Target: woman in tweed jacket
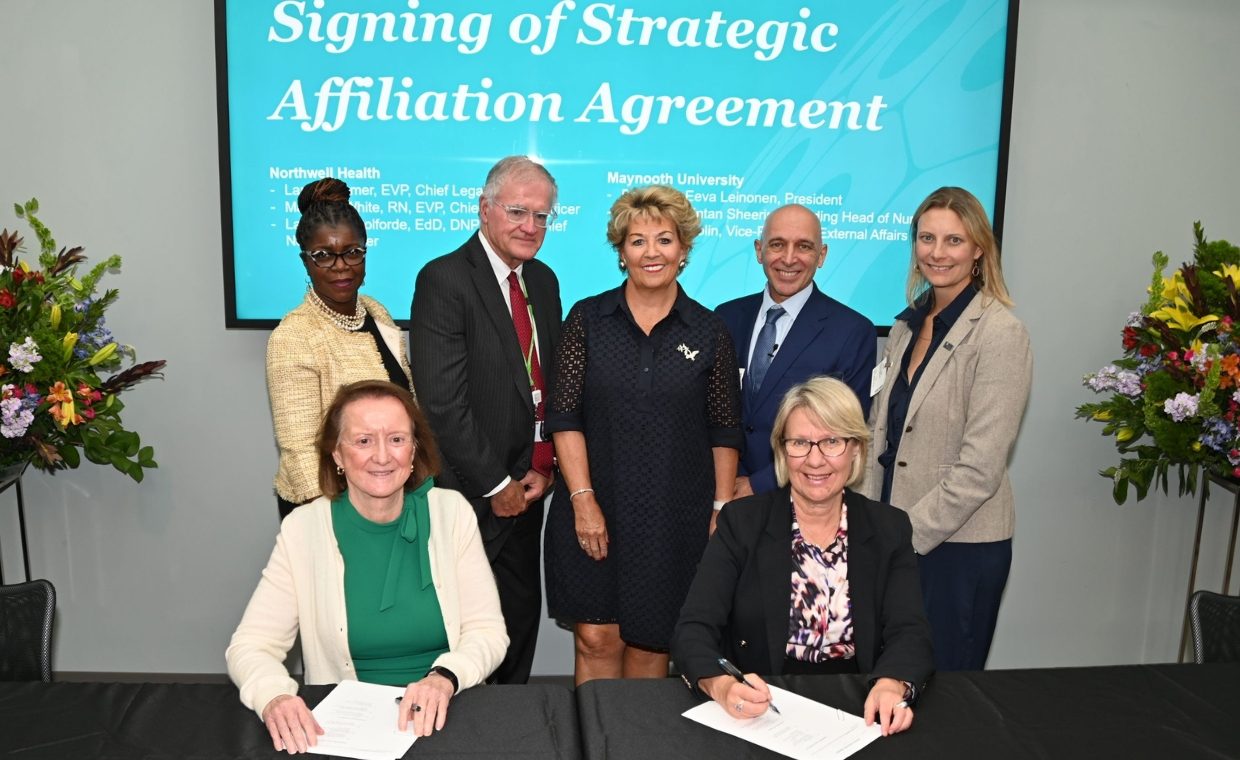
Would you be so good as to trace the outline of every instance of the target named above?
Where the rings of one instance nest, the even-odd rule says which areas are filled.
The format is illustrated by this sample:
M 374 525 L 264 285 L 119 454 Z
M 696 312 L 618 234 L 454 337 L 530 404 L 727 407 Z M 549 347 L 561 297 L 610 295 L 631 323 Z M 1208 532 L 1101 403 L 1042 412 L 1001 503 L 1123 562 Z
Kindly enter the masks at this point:
M 1012 313 L 999 262 L 999 250 L 984 208 L 973 195 L 960 188 L 944 187 L 929 195 L 912 218 L 914 241 L 908 292 L 910 307 L 897 316 L 876 373 L 886 376 L 869 415 L 873 439 L 864 494 L 908 511 L 911 520 L 926 612 L 932 629 L 937 670 L 980 670 L 986 662 L 1011 561 L 1015 506 L 1006 466 L 1022 420 L 1031 385 L 1032 357 L 1027 329 Z
M 275 488 L 281 517 L 320 495 L 315 437 L 324 412 L 340 387 L 359 380 L 384 379 L 412 390 L 406 340 L 386 309 L 375 300 L 357 293 L 365 278 L 366 228 L 358 212 L 349 203 L 349 189 L 343 181 L 329 177 L 306 184 L 297 199 L 302 216 L 295 234 L 310 284 L 304 301 L 286 315 L 269 339 L 266 360 L 267 382 L 279 459 Z

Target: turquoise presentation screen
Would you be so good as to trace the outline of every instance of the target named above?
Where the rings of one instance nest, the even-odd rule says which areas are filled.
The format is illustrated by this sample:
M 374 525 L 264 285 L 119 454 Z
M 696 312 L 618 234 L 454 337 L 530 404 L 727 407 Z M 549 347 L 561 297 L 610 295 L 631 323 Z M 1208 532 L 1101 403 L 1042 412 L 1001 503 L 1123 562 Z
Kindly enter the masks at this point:
M 564 307 L 621 282 L 616 256 L 604 237 L 609 207 L 625 189 L 655 182 L 686 192 L 704 223 L 680 282 L 689 295 L 708 306 L 760 290 L 765 280 L 753 250 L 766 214 L 785 203 L 803 203 L 820 217 L 829 254 L 816 279 L 820 288 L 884 326 L 902 309 L 910 256 L 910 217 L 926 194 L 943 184 L 967 187 L 1001 221 L 1016 3 L 987 0 L 783 2 L 632 0 L 627 2 L 403 0 L 216 0 L 226 320 L 233 327 L 270 327 L 303 298 L 307 280 L 295 238 L 298 192 L 309 181 L 329 175 L 345 179 L 368 230 L 367 276 L 362 291 L 383 303 L 398 320 L 407 320 L 415 276 L 425 262 L 459 247 L 478 227 L 478 196 L 488 168 L 505 155 L 527 154 L 545 165 L 558 181 L 558 216 L 538 256 L 558 273 Z

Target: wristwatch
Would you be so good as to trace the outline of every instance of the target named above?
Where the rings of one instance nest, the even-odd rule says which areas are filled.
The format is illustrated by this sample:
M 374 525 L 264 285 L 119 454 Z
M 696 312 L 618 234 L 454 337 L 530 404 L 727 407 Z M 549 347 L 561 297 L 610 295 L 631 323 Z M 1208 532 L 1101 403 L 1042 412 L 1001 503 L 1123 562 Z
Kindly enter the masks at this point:
M 433 666 L 428 671 L 426 676 L 436 674 L 448 680 L 452 686 L 454 695 L 459 691 L 459 682 L 457 676 L 450 670 L 442 666 Z
M 904 688 L 903 701 L 907 703 L 907 705 L 911 707 L 915 705 L 918 694 L 917 690 L 911 682 L 902 681 Z

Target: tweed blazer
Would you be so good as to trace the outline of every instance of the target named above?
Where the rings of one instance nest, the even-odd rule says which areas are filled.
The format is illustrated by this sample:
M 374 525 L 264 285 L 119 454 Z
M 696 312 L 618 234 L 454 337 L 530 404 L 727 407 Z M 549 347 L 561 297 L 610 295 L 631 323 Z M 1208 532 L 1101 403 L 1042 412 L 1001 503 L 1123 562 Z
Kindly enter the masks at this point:
M 337 327 L 308 299 L 288 313 L 270 336 L 266 356 L 267 382 L 279 459 L 274 488 L 278 495 L 291 502 L 302 503 L 319 495 L 318 462 L 315 440 L 323 415 L 341 386 L 361 380 L 389 378 L 372 335 L 366 331 L 350 332 Z M 373 317 L 390 351 L 398 360 L 407 377 L 411 378 L 405 338 L 384 307 L 369 297 L 359 296 L 361 302 Z
M 922 375 L 912 395 L 895 463 L 890 503 L 909 512 L 913 530 L 913 544 L 918 553 L 926 554 L 943 542 L 979 543 L 1010 539 L 1014 531 L 1014 501 L 1006 467 L 1030 393 L 1033 359 L 1025 326 L 1000 302 L 980 294 L 973 299 L 933 354 L 926 357 Z M 890 332 L 879 367 L 886 366 L 886 382 L 871 408 L 870 423 L 872 435 L 863 494 L 878 499 L 884 475 L 877 459 L 886 447 L 889 398 L 912 334 L 907 322 L 897 320 Z
M 348 623 L 344 584 L 345 564 L 334 535 L 330 500 L 322 497 L 296 510 L 283 521 L 272 554 L 226 651 L 227 671 L 240 692 L 241 702 L 260 715 L 270 700 L 282 694 L 295 695 L 298 687 L 283 663 L 299 632 L 306 684 L 326 684 L 358 679 L 348 644 Z M 494 578 L 487 562 L 471 507 L 457 492 L 433 487 L 428 494 L 431 531 L 428 545 L 432 577 L 450 649 L 434 661 L 457 675 L 460 690 L 479 684 L 498 666 L 509 644 Z

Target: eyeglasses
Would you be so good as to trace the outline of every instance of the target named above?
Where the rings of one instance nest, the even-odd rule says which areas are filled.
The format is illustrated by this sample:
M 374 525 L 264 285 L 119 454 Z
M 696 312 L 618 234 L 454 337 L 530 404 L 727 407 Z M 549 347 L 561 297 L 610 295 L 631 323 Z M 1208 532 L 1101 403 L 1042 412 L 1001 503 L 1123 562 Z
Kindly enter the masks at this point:
M 362 263 L 367 252 L 366 246 L 359 246 L 340 252 L 335 252 L 323 250 L 302 251 L 301 256 L 320 268 L 332 268 L 338 259 L 343 259 L 348 266 L 355 266 Z
M 534 225 L 540 228 L 546 228 L 555 221 L 558 216 L 556 211 L 540 212 L 534 212 L 523 207 L 496 204 L 505 211 L 507 220 L 512 224 L 523 225 L 532 217 Z
M 803 458 L 809 455 L 812 449 L 817 447 L 821 454 L 830 458 L 838 457 L 844 453 L 851 438 L 843 438 L 829 437 L 816 441 L 798 438 L 788 438 L 782 439 L 783 448 L 786 455 L 793 458 Z

